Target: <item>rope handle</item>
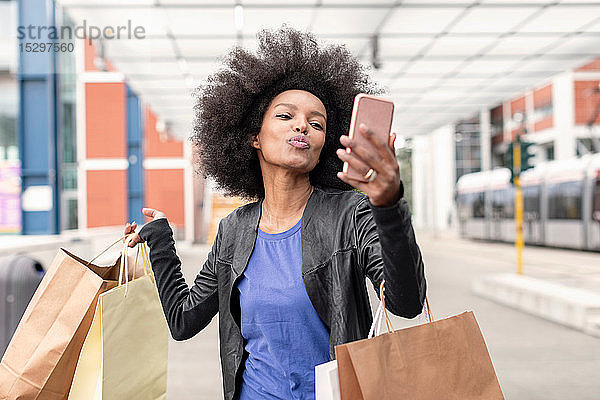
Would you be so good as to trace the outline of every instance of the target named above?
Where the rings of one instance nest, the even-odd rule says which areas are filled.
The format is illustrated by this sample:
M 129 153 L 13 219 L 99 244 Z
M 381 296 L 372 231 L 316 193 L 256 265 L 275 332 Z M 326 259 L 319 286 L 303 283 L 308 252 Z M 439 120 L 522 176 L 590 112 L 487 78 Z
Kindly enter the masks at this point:
M 129 268 L 128 255 L 129 243 L 136 232 L 133 232 L 126 236 L 124 244 L 122 248 L 121 259 L 122 261 L 120 266 L 119 277 L 119 286 L 123 285 L 123 280 L 124 278 L 125 292 L 125 296 L 127 295 L 128 287 L 128 266 Z M 148 270 L 146 267 L 146 263 L 148 256 L 145 247 L 147 243 L 137 243 L 137 249 L 135 263 L 137 266 L 137 259 L 141 248 L 143 262 L 144 272 L 144 276 L 148 275 Z M 135 265 L 134 267 L 132 280 L 136 279 L 135 278 Z M 155 281 L 152 275 L 150 275 L 153 282 Z M 149 265 L 149 259 L 148 262 Z
M 110 245 L 104 250 L 89 261 L 87 262 L 86 266 L 88 266 L 96 259 L 107 251 L 120 241 L 127 238 L 128 236 L 129 235 L 125 235 Z
M 382 309 L 384 314 L 386 325 L 387 325 L 388 333 L 392 333 L 393 331 L 391 321 L 387 312 L 387 309 L 385 305 L 385 297 L 384 293 L 385 289 L 384 286 L 385 280 L 382 280 L 382 281 L 380 285 L 380 298 L 382 305 Z
M 385 318 L 388 333 L 393 333 L 393 327 L 385 306 L 385 288 L 384 286 L 385 280 L 383 280 L 380 285 L 380 303 L 375 315 L 373 321 L 371 328 L 369 332 L 368 338 L 379 335 L 380 331 L 376 327 L 381 324 L 381 319 Z M 427 295 L 425 298 L 425 304 L 424 308 L 427 312 L 428 323 L 433 321 L 433 319 L 428 300 Z

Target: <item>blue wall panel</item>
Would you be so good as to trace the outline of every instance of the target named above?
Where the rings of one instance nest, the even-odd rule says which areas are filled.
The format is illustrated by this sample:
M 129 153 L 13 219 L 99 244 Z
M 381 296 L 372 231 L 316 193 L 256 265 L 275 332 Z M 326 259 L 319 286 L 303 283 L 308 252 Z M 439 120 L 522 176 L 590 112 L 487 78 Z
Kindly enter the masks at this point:
M 128 203 L 129 217 L 128 222 L 136 221 L 138 226 L 143 226 L 145 219 L 141 210 L 143 206 L 144 194 L 143 153 L 143 128 L 142 105 L 138 96 L 127 86 L 127 135 L 129 167 L 128 168 Z
M 27 194 L 31 186 L 45 186 L 51 189 L 51 198 L 42 201 L 33 196 L 34 204 L 44 204 L 48 206 L 46 210 L 22 209 L 22 234 L 52 234 L 59 233 L 59 206 L 57 188 L 57 154 L 56 150 L 57 134 L 56 106 L 57 102 L 56 83 L 56 54 L 52 52 L 24 52 L 19 52 L 19 75 L 20 107 L 18 125 L 19 146 L 22 174 L 21 185 L 22 193 Z M 54 2 L 45 0 L 20 0 L 18 4 L 19 26 L 55 26 L 55 9 Z M 33 37 L 19 38 L 19 43 L 46 43 L 55 41 L 44 37 Z M 22 202 L 23 207 L 27 206 Z

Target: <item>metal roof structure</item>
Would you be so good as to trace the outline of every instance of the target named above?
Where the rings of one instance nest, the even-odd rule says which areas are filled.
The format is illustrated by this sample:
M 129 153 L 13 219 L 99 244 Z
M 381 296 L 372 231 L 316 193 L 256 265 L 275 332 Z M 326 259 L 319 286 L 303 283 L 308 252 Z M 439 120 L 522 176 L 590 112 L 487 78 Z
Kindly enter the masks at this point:
M 75 22 L 102 26 L 131 24 L 145 27 L 145 40 L 106 40 L 103 45 L 104 54 L 126 78 L 129 83 L 161 118 L 172 123 L 178 136 L 187 137 L 193 116 L 191 90 L 218 66 L 217 58 L 237 43 L 254 49 L 256 32 L 262 28 L 275 28 L 284 23 L 314 32 L 320 39 L 344 44 L 368 66 L 373 66 L 373 45 L 376 40 L 378 69 L 371 69 L 374 79 L 389 89 L 388 97 L 395 101 L 394 131 L 409 136 L 431 132 L 438 127 L 472 115 L 485 107 L 492 107 L 527 90 L 541 85 L 552 76 L 579 66 L 600 56 L 600 1 L 570 0 L 555 1 L 543 0 L 373 0 L 241 0 L 201 1 L 179 0 L 58 0 Z

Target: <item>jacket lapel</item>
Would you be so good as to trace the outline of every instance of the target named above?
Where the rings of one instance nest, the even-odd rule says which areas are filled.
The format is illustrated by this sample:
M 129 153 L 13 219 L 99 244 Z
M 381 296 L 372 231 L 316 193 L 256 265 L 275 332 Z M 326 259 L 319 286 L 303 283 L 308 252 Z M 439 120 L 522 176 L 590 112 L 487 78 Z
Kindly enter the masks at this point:
M 330 258 L 331 254 L 331 240 L 334 227 L 331 222 L 332 215 L 330 213 L 327 194 L 321 188 L 316 187 L 309 199 L 305 208 L 301 225 L 302 255 L 302 274 L 304 275 L 316 266 Z
M 261 213 L 262 199 L 260 201 L 252 204 L 240 217 L 240 223 L 236 223 L 237 232 L 235 233 L 236 241 L 234 245 L 235 249 L 232 261 L 232 268 L 235 274 L 231 283 L 242 274 L 247 266 L 250 257 L 253 251 L 256 239 Z

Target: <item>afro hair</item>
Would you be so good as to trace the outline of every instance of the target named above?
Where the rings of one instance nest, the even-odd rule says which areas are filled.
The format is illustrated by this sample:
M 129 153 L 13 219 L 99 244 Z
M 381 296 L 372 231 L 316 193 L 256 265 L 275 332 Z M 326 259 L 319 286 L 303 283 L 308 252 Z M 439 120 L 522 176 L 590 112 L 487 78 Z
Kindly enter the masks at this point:
M 196 151 L 196 165 L 203 176 L 210 176 L 227 195 L 253 200 L 264 198 L 263 182 L 256 149 L 251 146 L 251 141 L 260 131 L 264 114 L 273 98 L 281 92 L 292 89 L 298 89 L 310 92 L 321 100 L 327 112 L 327 132 L 319 162 L 309 174 L 310 184 L 349 190 L 353 189 L 335 175 L 343 166 L 335 152 L 340 147 L 339 136 L 348 133 L 354 98 L 358 93 L 379 94 L 383 92 L 369 78 L 360 62 L 342 45 L 320 46 L 312 33 L 299 31 L 285 25 L 275 31 L 263 30 L 257 34 L 258 46 L 256 55 L 239 46 L 233 47 L 224 58 L 225 67 L 210 75 L 205 83 L 195 90 L 195 116 L 191 140 Z

